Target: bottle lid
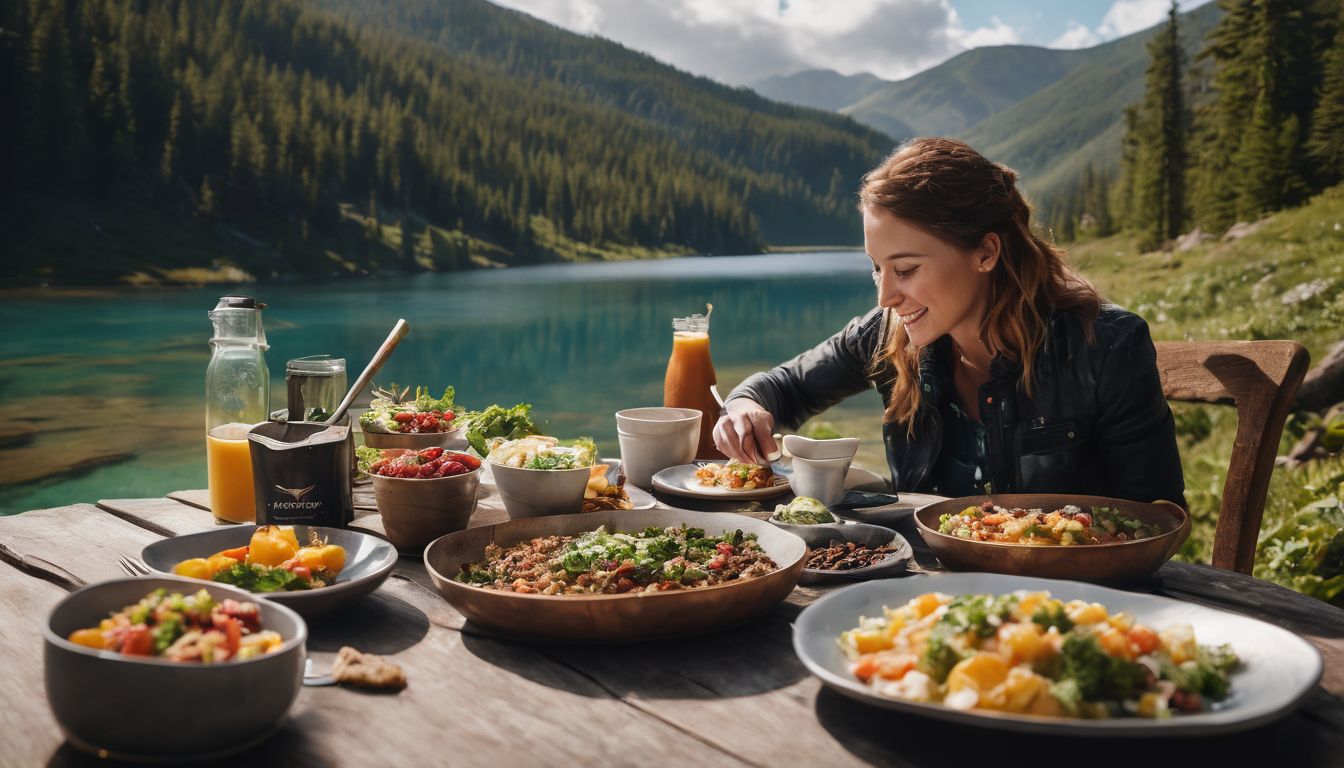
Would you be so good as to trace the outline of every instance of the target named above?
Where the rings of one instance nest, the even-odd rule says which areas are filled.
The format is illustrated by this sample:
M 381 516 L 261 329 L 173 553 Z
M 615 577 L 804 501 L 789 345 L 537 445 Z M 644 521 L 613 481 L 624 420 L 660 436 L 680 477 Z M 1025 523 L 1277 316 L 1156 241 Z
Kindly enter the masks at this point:
M 215 309 L 253 309 L 258 310 L 265 309 L 267 305 L 258 301 L 253 297 L 239 295 L 221 297 Z
M 346 362 L 344 358 L 335 358 L 328 355 L 314 355 L 288 360 L 286 366 L 286 375 L 295 374 L 309 376 L 329 376 L 346 372 Z

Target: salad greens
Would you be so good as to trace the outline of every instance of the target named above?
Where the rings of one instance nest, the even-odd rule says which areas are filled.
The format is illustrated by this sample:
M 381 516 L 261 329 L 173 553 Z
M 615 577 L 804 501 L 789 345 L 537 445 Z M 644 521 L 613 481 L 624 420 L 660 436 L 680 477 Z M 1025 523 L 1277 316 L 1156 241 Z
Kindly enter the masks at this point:
M 250 563 L 240 562 L 215 574 L 213 581 L 234 585 L 251 592 L 262 593 L 286 591 L 294 591 L 311 589 L 315 586 L 310 580 L 302 578 L 285 567 L 268 567 Z
M 487 441 L 493 438 L 512 440 L 539 433 L 530 415 L 531 404 L 519 403 L 508 409 L 496 404 L 489 406 L 481 411 L 469 411 L 459 416 L 457 424 L 465 428 L 466 438 L 473 449 L 483 457 L 489 453 Z
M 403 431 L 399 426 L 396 416 L 401 413 L 429 414 L 434 412 L 450 414 L 448 418 L 461 407 L 455 403 L 455 387 L 447 386 L 441 397 L 434 397 L 426 387 L 416 387 L 416 396 L 413 400 L 399 401 L 386 397 L 376 397 L 371 401 L 369 409 L 359 417 L 361 426 L 366 431 L 385 433 L 399 433 Z M 396 391 L 396 385 L 392 384 L 392 391 Z

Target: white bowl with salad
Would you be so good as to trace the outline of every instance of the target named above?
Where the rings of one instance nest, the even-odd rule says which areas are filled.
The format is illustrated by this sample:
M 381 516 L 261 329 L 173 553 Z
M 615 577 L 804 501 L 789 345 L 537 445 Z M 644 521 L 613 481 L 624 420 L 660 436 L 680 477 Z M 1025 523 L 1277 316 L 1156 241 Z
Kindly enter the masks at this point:
M 555 437 L 536 435 L 499 442 L 492 447 L 487 458 L 494 480 L 507 514 L 512 519 L 576 513 L 582 511 L 583 498 L 596 456 L 596 447 L 590 439 L 582 439 L 563 445 Z

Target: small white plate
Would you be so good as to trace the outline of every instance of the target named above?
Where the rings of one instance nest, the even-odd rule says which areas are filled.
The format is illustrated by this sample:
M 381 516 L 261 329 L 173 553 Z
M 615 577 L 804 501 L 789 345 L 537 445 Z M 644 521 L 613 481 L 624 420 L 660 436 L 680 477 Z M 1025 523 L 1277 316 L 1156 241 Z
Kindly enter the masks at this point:
M 900 492 L 898 501 L 890 504 L 849 509 L 832 509 L 833 514 L 846 519 L 888 527 L 900 520 L 910 517 L 919 509 L 930 504 L 947 500 L 948 497 L 930 494 Z
M 637 510 L 651 509 L 656 506 L 656 501 L 652 495 L 627 481 L 623 487 L 629 499 L 633 505 L 632 509 Z M 621 462 L 620 459 L 601 459 L 600 461 L 609 467 L 607 475 L 610 481 L 615 482 Z
M 702 486 L 694 474 L 700 468 L 700 464 L 687 464 L 667 468 L 655 474 L 652 479 L 652 484 L 655 489 L 671 494 L 694 498 L 721 500 L 730 498 L 737 499 L 761 499 L 773 497 L 790 491 L 788 480 L 777 473 L 774 476 L 774 485 L 770 487 L 745 490 L 738 490 L 716 487 Z

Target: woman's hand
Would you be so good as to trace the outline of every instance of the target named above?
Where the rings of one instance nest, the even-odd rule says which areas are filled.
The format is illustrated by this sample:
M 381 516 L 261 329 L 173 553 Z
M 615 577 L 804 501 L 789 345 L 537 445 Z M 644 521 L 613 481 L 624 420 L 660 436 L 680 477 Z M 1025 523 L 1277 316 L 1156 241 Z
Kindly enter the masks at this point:
M 727 402 L 713 432 L 714 441 L 718 449 L 730 458 L 742 462 L 769 466 L 769 455 L 779 452 L 773 436 L 774 428 L 774 418 L 771 413 L 755 401 L 745 398 L 737 398 Z

